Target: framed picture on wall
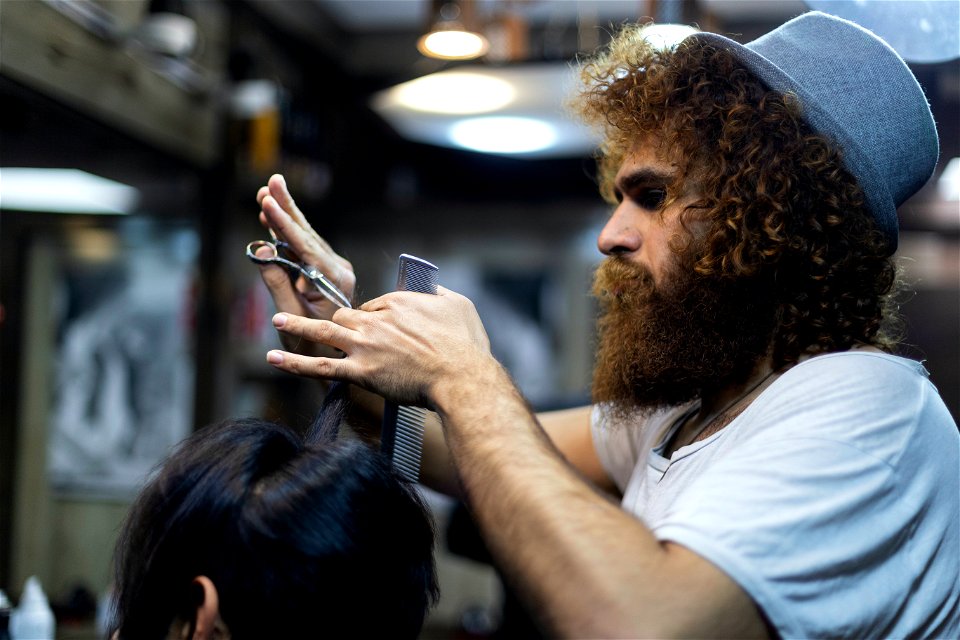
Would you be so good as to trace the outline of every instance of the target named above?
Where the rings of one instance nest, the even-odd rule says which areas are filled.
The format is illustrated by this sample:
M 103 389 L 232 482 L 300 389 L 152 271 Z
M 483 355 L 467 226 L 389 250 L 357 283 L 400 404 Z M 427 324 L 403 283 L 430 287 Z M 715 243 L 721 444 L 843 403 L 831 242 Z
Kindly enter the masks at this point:
M 56 335 L 55 354 L 50 380 L 53 386 L 47 446 L 47 472 L 54 495 L 129 500 L 170 447 L 187 435 L 192 425 L 194 381 L 192 297 L 198 237 L 192 229 L 130 219 L 111 228 L 77 229 L 52 242 L 60 243 L 52 279 L 50 307 Z

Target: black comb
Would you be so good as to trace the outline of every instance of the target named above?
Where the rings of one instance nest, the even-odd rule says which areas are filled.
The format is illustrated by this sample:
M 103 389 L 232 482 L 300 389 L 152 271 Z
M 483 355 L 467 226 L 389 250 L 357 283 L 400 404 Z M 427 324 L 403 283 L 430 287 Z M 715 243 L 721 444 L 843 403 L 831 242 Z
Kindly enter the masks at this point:
M 406 479 L 416 483 L 419 477 L 426 413 L 426 409 L 400 405 L 387 401 L 385 405 L 381 435 L 381 452 L 388 456 L 395 468 Z M 400 291 L 411 291 L 432 294 L 437 294 L 438 267 L 420 258 L 402 253 L 399 260 L 399 270 L 396 289 Z

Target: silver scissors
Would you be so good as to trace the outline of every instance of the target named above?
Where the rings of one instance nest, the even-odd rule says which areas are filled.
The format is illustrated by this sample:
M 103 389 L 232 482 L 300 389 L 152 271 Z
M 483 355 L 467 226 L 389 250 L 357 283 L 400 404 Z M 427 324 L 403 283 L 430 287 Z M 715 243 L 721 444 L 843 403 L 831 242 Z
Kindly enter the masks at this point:
M 283 254 L 292 254 L 289 250 L 289 244 L 278 240 L 274 232 L 270 229 L 271 241 L 259 240 L 248 243 L 246 250 L 247 257 L 252 261 L 258 264 L 279 264 L 297 272 L 302 275 L 315 286 L 318 291 L 331 302 L 341 308 L 352 308 L 350 301 L 344 293 L 314 266 L 306 265 L 287 259 Z M 262 247 L 268 247 L 273 254 L 266 257 L 257 257 L 256 252 Z

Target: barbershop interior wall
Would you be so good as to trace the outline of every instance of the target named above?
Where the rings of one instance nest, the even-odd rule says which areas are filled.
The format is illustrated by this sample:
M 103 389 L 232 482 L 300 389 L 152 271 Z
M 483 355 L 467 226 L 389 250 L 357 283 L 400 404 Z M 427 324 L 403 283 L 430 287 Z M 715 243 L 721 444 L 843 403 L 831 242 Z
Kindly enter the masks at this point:
M 250 240 L 265 237 L 256 220 L 255 191 L 275 169 L 284 172 L 312 225 L 354 264 L 363 300 L 393 289 L 398 255 L 408 251 L 439 264 L 442 284 L 471 296 L 485 320 L 495 350 L 536 406 L 558 406 L 584 400 L 590 375 L 593 307 L 588 294 L 591 269 L 599 258 L 594 242 L 607 210 L 595 195 L 590 158 L 548 161 L 509 160 L 448 151 L 404 142 L 365 108 L 365 96 L 385 79 L 353 76 L 325 51 L 263 20 L 253 2 L 205 3 L 198 20 L 207 35 L 204 64 L 222 76 L 273 78 L 289 92 L 282 114 L 283 135 L 274 160 L 263 165 L 253 139 L 254 120 L 224 115 L 198 154 L 132 122 L 135 117 L 34 81 L 0 61 L 0 166 L 76 167 L 138 187 L 143 198 L 135 215 L 124 218 L 29 213 L 0 209 L 0 349 L 0 588 L 18 597 L 25 577 L 36 573 L 58 603 L 79 583 L 98 596 L 109 586 L 109 553 L 130 497 L 65 497 L 52 490 L 47 475 L 47 434 L 56 393 L 57 330 L 51 315 L 72 249 L 101 237 L 130 243 L 178 229 L 197 239 L 191 267 L 192 316 L 187 324 L 193 380 L 191 427 L 235 415 L 261 415 L 302 426 L 321 399 L 314 383 L 277 374 L 264 363 L 264 352 L 277 343 L 268 319 L 273 308 L 242 248 Z M 955 418 L 960 416 L 960 216 L 958 202 L 937 203 L 934 186 L 905 208 L 901 253 L 913 294 L 903 301 L 909 354 L 923 359 Z M 445 555 L 440 569 L 447 582 L 441 614 L 453 621 L 474 601 L 489 605 L 499 596 L 491 576 L 466 561 Z M 946 159 L 959 155 L 960 72 L 955 61 L 947 71 L 922 66 L 917 73 L 932 93 Z M 117 83 L 136 107 L 139 67 L 125 74 L 87 71 L 79 86 Z M 59 24 L 36 63 L 69 64 L 72 53 L 49 43 L 77 41 L 78 35 Z M 136 21 L 148 3 L 131 1 L 102 4 Z M 773 25 L 752 24 L 754 32 Z

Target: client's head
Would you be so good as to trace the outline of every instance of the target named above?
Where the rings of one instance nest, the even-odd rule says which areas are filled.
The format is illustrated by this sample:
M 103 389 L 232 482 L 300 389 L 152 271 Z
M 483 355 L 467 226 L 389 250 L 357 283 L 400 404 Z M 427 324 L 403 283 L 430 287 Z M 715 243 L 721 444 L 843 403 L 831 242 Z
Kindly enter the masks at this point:
M 116 552 L 116 626 L 120 638 L 213 637 L 251 638 L 330 637 L 416 637 L 437 592 L 433 560 L 434 535 L 430 517 L 414 488 L 397 477 L 384 457 L 360 442 L 335 439 L 340 407 L 328 405 L 306 437 L 280 425 L 253 419 L 229 421 L 200 430 L 180 444 L 136 500 L 121 533 Z

